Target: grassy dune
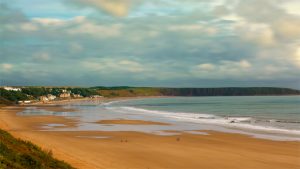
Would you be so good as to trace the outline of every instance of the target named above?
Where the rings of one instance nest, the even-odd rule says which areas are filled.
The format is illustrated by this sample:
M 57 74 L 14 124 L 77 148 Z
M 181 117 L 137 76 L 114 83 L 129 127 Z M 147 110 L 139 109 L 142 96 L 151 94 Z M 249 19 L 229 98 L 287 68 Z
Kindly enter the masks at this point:
M 161 96 L 163 95 L 160 90 L 159 88 L 130 88 L 126 89 L 101 89 L 97 91 L 103 96 L 106 97 L 128 97 L 145 96 Z
M 60 161 L 52 157 L 51 151 L 46 152 L 32 143 L 15 138 L 6 131 L 0 129 L 0 169 L 74 169 L 70 165 L 62 161 Z
M 107 88 L 103 87 L 95 87 L 95 89 L 98 89 L 98 93 L 106 97 L 123 97 L 146 96 L 245 96 L 278 95 L 300 95 L 300 91 L 292 89 L 285 88 L 263 87 L 247 87 L 243 88 L 239 87 L 217 88 L 157 88 L 135 87 L 111 87 Z

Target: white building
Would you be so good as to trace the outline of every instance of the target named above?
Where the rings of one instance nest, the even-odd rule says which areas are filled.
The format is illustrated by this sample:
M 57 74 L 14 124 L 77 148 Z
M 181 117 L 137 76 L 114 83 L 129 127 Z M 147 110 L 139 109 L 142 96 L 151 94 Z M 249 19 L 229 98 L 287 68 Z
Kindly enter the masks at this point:
M 70 93 L 63 93 L 58 96 L 61 98 L 70 98 L 71 97 Z
M 97 95 L 94 95 L 90 96 L 90 98 L 103 98 L 103 96 Z
M 75 98 L 81 98 L 84 97 L 79 94 L 73 94 L 71 95 Z
M 30 100 L 27 100 L 23 101 L 18 101 L 18 104 L 30 104 L 32 102 Z
M 41 96 L 40 95 L 39 100 L 43 102 L 48 102 L 50 100 L 46 97 L 48 96 Z
M 47 96 L 48 100 L 55 100 L 56 98 L 56 96 L 49 94 Z
M 21 91 L 21 88 L 8 87 L 4 87 L 5 90 L 10 91 Z

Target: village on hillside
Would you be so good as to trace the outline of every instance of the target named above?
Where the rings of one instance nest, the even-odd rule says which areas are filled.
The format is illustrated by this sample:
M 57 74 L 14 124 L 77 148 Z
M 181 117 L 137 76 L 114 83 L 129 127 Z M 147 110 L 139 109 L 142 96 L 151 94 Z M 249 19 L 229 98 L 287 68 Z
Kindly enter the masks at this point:
M 55 88 L 33 87 L 19 87 L 3 86 L 5 87 L 0 87 L 1 91 L 0 93 L 0 97 L 1 97 L 8 100 L 13 101 L 18 104 L 29 104 L 38 102 L 47 103 L 52 101 L 69 100 L 73 99 L 90 98 L 94 99 L 104 97 L 95 91 L 90 89 L 84 88 L 59 88 L 53 87 Z

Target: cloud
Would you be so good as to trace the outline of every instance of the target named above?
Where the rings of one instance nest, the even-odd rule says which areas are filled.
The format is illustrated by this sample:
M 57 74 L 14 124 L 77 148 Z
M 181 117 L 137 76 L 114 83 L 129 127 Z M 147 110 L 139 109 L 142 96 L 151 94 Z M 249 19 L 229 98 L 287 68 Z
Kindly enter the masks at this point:
M 288 1 L 270 0 L 239 0 L 237 4 L 231 11 L 231 13 L 236 14 L 245 20 L 241 20 L 245 23 L 245 26 L 250 25 L 248 26 L 259 25 L 263 25 L 265 26 L 264 30 L 260 28 L 263 37 L 262 41 L 267 40 L 265 44 L 268 44 L 274 40 L 279 41 L 293 41 L 298 38 L 300 38 L 300 30 L 298 29 L 300 25 L 300 15 L 294 15 L 289 13 L 288 9 L 282 8 L 282 4 L 288 5 L 295 4 L 292 0 L 290 3 Z M 254 35 L 249 35 L 252 36 Z
M 282 1 L 282 3 L 280 4 L 289 14 L 296 15 L 300 15 L 300 9 L 299 11 L 300 1 L 296 0 L 290 0 L 288 1 Z
M 273 31 L 269 25 L 265 24 L 256 24 L 252 23 L 242 22 L 237 25 L 236 29 L 238 32 L 241 38 L 247 41 L 264 46 L 264 47 L 273 46 L 276 44 L 276 38 Z
M 38 29 L 39 28 L 35 25 L 30 23 L 25 23 L 20 25 L 20 29 L 24 31 L 37 31 Z
M 53 18 L 33 18 L 32 21 L 34 23 L 39 24 L 43 26 L 59 26 L 65 24 L 66 21 L 61 19 Z M 79 17 L 74 18 L 76 19 Z
M 74 26 L 74 27 L 67 30 L 67 34 L 68 33 L 72 35 L 83 34 L 100 37 L 112 37 L 119 36 L 121 33 L 122 24 L 107 25 L 101 25 L 97 24 L 87 21 L 85 21 L 85 22 L 79 25 Z
M 203 63 L 205 64 L 201 64 L 196 66 L 199 70 L 204 71 L 211 71 L 215 69 L 215 65 L 210 63 Z
M 272 22 L 285 15 L 285 11 L 277 5 L 277 0 L 239 0 L 234 10 L 234 12 L 238 14 L 240 16 L 248 19 L 249 21 L 254 22 Z
M 82 45 L 76 42 L 72 42 L 71 44 L 70 42 L 70 50 L 73 52 L 81 52 L 83 49 Z
M 116 16 L 120 17 L 128 15 L 128 13 L 133 4 L 133 0 L 66 0 L 68 3 L 77 5 L 79 8 L 79 6 L 83 6 L 96 9 L 97 10 L 105 11 L 106 12 L 114 16 Z
M 27 21 L 22 22 L 13 24 L 7 24 L 3 26 L 4 30 L 11 32 L 22 33 L 29 32 L 33 36 L 43 32 L 45 33 L 44 36 L 48 36 L 53 37 L 62 35 L 63 36 L 69 35 L 71 36 L 75 36 L 88 35 L 97 38 L 116 37 L 122 34 L 122 28 L 123 28 L 122 24 L 109 24 L 96 22 L 87 18 L 83 16 L 79 16 L 72 18 L 68 19 L 46 18 L 39 18 L 35 17 Z M 37 34 L 34 34 L 35 31 Z
M 12 64 L 6 63 L 2 63 L 4 64 L 0 64 L 0 69 L 1 67 L 2 72 L 8 73 L 12 71 L 14 66 Z
M 33 57 L 35 59 L 39 61 L 49 61 L 51 59 L 51 55 L 50 57 L 49 53 L 45 52 L 37 52 L 39 53 L 35 53 Z
M 294 53 L 294 59 L 293 59 L 295 64 L 300 68 L 300 46 L 298 47 L 297 47 Z
M 289 17 L 285 18 L 282 18 L 275 22 L 273 27 L 274 29 L 278 35 L 280 37 L 284 39 L 296 39 L 300 38 L 300 28 L 299 30 L 300 24 L 300 17 Z
M 221 82 L 234 85 L 239 81 L 248 81 L 255 85 L 258 80 L 263 84 L 273 85 L 275 81 L 284 86 L 290 86 L 290 82 L 296 82 L 299 77 L 300 68 L 299 57 L 298 16 L 290 13 L 281 7 L 278 0 L 261 2 L 252 0 L 235 0 L 237 3 L 226 3 L 222 0 L 208 1 L 204 0 L 170 1 L 161 0 L 145 1 L 98 1 L 68 0 L 69 4 L 63 3 L 65 11 L 63 13 L 57 12 L 53 15 L 48 11 L 41 13 L 32 11 L 28 15 L 29 5 L 21 7 L 26 14 L 17 9 L 3 8 L 0 12 L 0 30 L 1 35 L 0 56 L 2 63 L 12 64 L 11 73 L 5 73 L 1 78 L 20 83 L 44 83 L 98 85 L 102 83 L 113 85 L 125 84 L 137 84 L 162 86 L 175 85 L 195 86 L 204 84 L 211 85 L 217 85 Z M 106 3 L 119 3 L 123 7 L 112 9 L 104 7 Z M 83 8 L 91 8 L 121 17 L 109 17 L 105 14 L 89 9 L 87 14 Z M 70 3 L 78 5 L 77 11 L 70 7 Z M 3 64 L 0 64 L 0 71 L 4 72 Z M 52 1 L 47 1 L 45 5 L 51 6 Z
M 196 33 L 195 32 L 208 34 L 210 35 L 214 35 L 218 32 L 217 28 L 213 27 L 205 26 L 198 24 L 186 24 L 184 25 L 170 25 L 168 28 L 168 30 L 173 31 L 179 31 L 192 32 Z
M 100 73 L 122 72 L 137 73 L 144 72 L 144 67 L 138 62 L 130 60 L 114 59 L 104 58 L 102 59 L 96 59 L 89 61 L 83 61 L 82 64 L 84 67 L 88 69 L 93 71 L 97 71 Z
M 222 60 L 219 64 L 207 63 L 199 64 L 192 68 L 191 72 L 194 76 L 199 77 L 208 78 L 212 79 L 217 78 L 217 79 L 221 77 L 223 78 L 240 77 L 240 78 L 244 76 L 250 71 L 251 71 L 252 65 L 249 61 L 245 60 L 235 61 Z

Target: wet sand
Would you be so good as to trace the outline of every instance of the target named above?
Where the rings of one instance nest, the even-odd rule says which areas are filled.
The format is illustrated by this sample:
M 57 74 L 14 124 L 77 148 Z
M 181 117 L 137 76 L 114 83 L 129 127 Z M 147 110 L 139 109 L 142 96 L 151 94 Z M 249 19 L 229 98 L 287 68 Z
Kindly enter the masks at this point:
M 174 131 L 181 135 L 164 136 L 135 132 L 113 132 L 95 131 L 65 132 L 41 131 L 37 130 L 45 123 L 61 123 L 67 126 L 76 125 L 76 119 L 72 120 L 61 117 L 49 116 L 18 116 L 15 114 L 23 109 L 23 107 L 2 107 L 0 111 L 0 127 L 8 131 L 17 137 L 31 141 L 45 149 L 53 151 L 54 156 L 67 162 L 80 169 L 144 169 L 197 169 L 201 168 L 218 169 L 300 169 L 300 142 L 275 141 L 252 138 L 246 135 L 222 133 L 210 131 L 205 131 L 210 135 L 199 135 Z M 134 125 L 138 128 L 138 123 Z M 112 119 L 110 123 L 115 122 Z
M 131 125 L 170 125 L 170 124 L 158 122 L 151 121 L 137 120 L 121 119 L 117 119 L 119 120 L 102 120 L 95 123 L 102 124 L 116 124 Z

